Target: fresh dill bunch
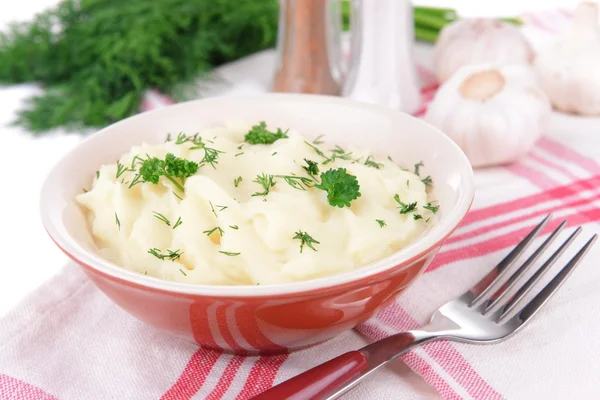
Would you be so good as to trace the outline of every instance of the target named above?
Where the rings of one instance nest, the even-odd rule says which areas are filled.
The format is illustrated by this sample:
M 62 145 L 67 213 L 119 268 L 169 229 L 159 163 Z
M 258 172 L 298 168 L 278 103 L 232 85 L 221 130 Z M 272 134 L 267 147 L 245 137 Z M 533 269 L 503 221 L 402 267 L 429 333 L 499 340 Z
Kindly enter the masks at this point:
M 152 87 L 168 93 L 178 84 L 188 82 L 214 67 L 274 45 L 277 31 L 278 2 L 274 0 L 256 0 L 244 2 L 225 0 L 126 0 L 63 0 L 59 5 L 36 16 L 31 22 L 14 24 L 0 35 L 0 84 L 38 82 L 44 90 L 43 94 L 31 98 L 15 122 L 33 132 L 43 132 L 60 126 L 72 130 L 88 127 L 101 127 L 137 113 L 144 91 Z

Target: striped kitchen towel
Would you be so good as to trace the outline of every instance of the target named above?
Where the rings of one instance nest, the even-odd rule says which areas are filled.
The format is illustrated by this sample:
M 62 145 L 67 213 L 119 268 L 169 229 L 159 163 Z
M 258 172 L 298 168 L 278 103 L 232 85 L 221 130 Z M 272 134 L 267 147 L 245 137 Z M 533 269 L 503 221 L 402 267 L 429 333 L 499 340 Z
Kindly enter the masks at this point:
M 558 216 L 583 227 L 585 237 L 600 230 L 600 153 L 599 120 L 577 118 L 556 114 L 547 134 L 524 160 L 510 166 L 476 171 L 476 196 L 473 208 L 459 228 L 447 241 L 427 272 L 394 302 L 366 323 L 323 344 L 294 353 L 274 356 L 244 357 L 203 349 L 150 328 L 126 314 L 99 292 L 77 267 L 70 265 L 0 321 L 0 400 L 141 399 L 247 399 L 271 386 L 344 352 L 397 332 L 423 325 L 438 306 L 462 293 L 480 278 L 546 214 L 552 211 L 557 217 L 547 230 L 556 226 Z M 600 399 L 600 388 L 595 381 L 600 367 L 600 342 L 593 337 L 600 329 L 600 267 L 600 246 L 596 246 L 565 285 L 529 326 L 512 339 L 492 346 L 474 346 L 441 341 L 427 344 L 407 354 L 347 394 L 347 399 L 428 399 L 436 396 L 446 399 Z M 542 13 L 527 20 L 538 33 L 558 25 Z M 152 90 L 146 98 L 145 108 L 149 109 L 170 103 L 168 98 Z M 405 382 L 398 376 L 406 376 L 403 362 L 431 386 L 418 381 Z M 430 98 L 436 87 L 423 67 L 424 98 Z M 561 12 L 552 14 L 557 21 L 560 14 L 564 23 L 568 16 Z

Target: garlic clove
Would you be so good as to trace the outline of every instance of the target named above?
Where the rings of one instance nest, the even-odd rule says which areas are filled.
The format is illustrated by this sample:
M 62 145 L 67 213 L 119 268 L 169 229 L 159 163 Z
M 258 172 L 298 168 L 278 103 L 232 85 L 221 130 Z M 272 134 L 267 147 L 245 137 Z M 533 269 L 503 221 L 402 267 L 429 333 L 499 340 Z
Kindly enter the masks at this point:
M 426 112 L 425 120 L 442 130 L 457 143 L 465 153 L 474 167 L 504 164 L 516 161 L 528 152 L 545 130 L 550 113 L 550 103 L 538 85 L 534 72 L 529 66 L 515 65 L 480 64 L 462 67 L 446 82 L 441 86 Z
M 534 61 L 534 66 L 542 87 L 555 109 L 565 112 L 584 115 L 600 115 L 600 27 L 598 23 L 598 7 L 595 3 L 583 2 L 576 9 L 572 24 L 568 30 L 558 38 L 556 42 L 539 52 Z
M 464 19 L 453 22 L 442 29 L 434 48 L 434 71 L 439 81 L 444 82 L 462 66 L 472 64 L 493 63 L 501 65 L 510 64 L 530 64 L 533 59 L 533 51 L 529 43 L 518 28 L 506 22 L 490 19 Z

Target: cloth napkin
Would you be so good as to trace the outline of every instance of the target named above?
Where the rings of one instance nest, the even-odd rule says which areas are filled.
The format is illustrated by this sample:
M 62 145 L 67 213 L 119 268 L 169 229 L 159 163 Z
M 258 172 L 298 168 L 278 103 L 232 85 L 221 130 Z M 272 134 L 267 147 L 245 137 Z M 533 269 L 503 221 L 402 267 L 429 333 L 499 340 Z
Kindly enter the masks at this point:
M 394 302 L 366 323 L 323 344 L 294 353 L 275 356 L 241 357 L 204 349 L 157 331 L 130 316 L 112 303 L 72 264 L 40 288 L 0 321 L 0 400 L 98 399 L 246 399 L 309 368 L 347 351 L 397 332 L 425 325 L 435 309 L 465 291 L 483 276 L 547 213 L 554 212 L 555 218 L 546 231 L 557 225 L 559 219 L 567 219 L 571 225 L 584 227 L 578 243 L 600 230 L 600 152 L 599 119 L 584 119 L 555 114 L 546 135 L 525 159 L 511 166 L 476 171 L 477 190 L 473 208 L 459 228 L 447 241 L 427 272 Z M 600 366 L 600 341 L 595 339 L 600 330 L 600 267 L 600 248 L 597 244 L 572 276 L 530 324 L 517 335 L 503 343 L 487 346 L 466 345 L 444 341 L 432 342 L 412 351 L 377 373 L 347 395 L 347 399 L 428 399 L 436 396 L 445 399 L 583 399 L 600 398 L 600 387 L 595 383 Z M 568 22 L 568 14 L 561 12 L 526 17 L 528 24 L 524 29 L 535 41 L 555 32 L 557 25 Z M 156 92 L 149 92 L 144 105 L 148 109 L 170 103 L 169 99 Z M 431 98 L 435 88 L 423 61 L 424 98 Z M 423 381 L 402 382 L 406 365 L 422 377 Z M 249 82 L 237 87 L 236 92 L 261 90 L 262 86 Z

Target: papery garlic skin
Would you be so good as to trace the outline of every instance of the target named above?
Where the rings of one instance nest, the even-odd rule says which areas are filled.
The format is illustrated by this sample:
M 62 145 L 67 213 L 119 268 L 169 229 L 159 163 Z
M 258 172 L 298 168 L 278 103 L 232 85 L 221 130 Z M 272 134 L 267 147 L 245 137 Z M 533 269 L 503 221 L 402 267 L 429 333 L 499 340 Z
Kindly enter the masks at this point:
M 478 18 L 479 19 L 463 19 L 455 21 L 443 28 L 435 44 L 433 64 L 435 75 L 440 82 L 446 82 L 461 66 L 473 64 L 493 63 L 501 65 L 510 64 L 531 64 L 534 54 L 528 41 L 517 27 L 502 21 Z
M 556 109 L 564 112 L 585 115 L 600 115 L 600 29 L 598 25 L 598 8 L 595 3 L 585 2 L 580 4 L 576 10 L 571 27 L 552 45 L 541 51 L 535 58 L 534 65 L 543 89 Z
M 531 67 L 518 65 L 504 66 L 485 64 L 462 67 L 446 82 L 440 88 L 429 106 L 424 118 L 452 138 L 466 154 L 473 167 L 478 167 L 504 164 L 516 161 L 529 151 L 545 130 L 551 111 L 550 103 L 538 84 L 534 73 Z

